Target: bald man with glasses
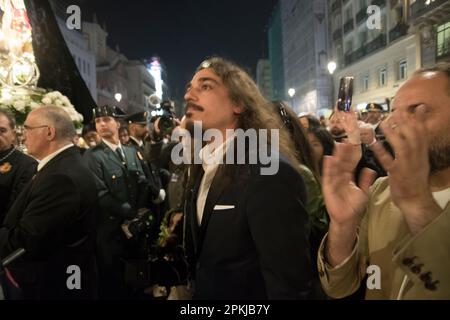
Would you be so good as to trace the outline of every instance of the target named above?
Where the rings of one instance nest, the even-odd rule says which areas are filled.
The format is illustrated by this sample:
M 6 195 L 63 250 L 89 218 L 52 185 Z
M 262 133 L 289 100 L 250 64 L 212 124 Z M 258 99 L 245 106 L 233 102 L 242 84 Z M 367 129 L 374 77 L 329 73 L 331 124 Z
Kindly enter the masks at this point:
M 84 163 L 78 151 L 71 142 L 76 130 L 69 116 L 63 108 L 49 106 L 36 109 L 29 114 L 24 125 L 25 144 L 30 155 L 39 160 L 36 176 L 26 186 L 6 215 L 4 222 L 0 229 L 0 257 L 4 258 L 19 249 L 25 248 L 25 254 L 10 265 L 11 274 L 21 289 L 24 299 L 86 299 L 95 298 L 97 289 L 95 253 L 95 221 L 94 210 L 97 199 L 94 177 Z M 67 281 L 74 266 L 82 273 L 77 281 Z

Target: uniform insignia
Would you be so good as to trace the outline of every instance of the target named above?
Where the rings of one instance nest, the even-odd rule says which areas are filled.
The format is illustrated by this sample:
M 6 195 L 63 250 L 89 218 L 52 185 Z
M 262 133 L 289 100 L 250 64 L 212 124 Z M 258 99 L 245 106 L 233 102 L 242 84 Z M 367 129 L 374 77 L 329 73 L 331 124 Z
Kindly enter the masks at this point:
M 140 151 L 137 151 L 137 155 L 140 160 L 143 161 L 144 159 Z
M 0 173 L 3 174 L 8 173 L 12 168 L 11 164 L 8 162 L 4 163 L 4 164 L 0 166 Z

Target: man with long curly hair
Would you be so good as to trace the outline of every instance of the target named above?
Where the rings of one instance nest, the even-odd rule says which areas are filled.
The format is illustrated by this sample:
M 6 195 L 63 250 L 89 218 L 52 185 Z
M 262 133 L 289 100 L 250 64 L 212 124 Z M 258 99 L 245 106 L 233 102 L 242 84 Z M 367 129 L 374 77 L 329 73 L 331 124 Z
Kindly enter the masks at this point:
M 187 125 L 200 122 L 204 131 L 214 129 L 221 132 L 225 142 L 220 145 L 209 143 L 199 152 L 203 163 L 191 166 L 186 202 L 185 245 L 195 283 L 194 299 L 303 299 L 309 297 L 311 273 L 308 239 L 308 215 L 305 209 L 306 191 L 304 183 L 297 169 L 298 165 L 292 143 L 286 132 L 280 130 L 278 141 L 272 141 L 272 134 L 266 139 L 260 138 L 272 131 L 283 127 L 280 118 L 266 107 L 269 103 L 260 93 L 255 83 L 245 71 L 234 64 L 222 58 L 214 57 L 202 63 L 189 83 L 185 94 Z M 262 174 L 262 160 L 255 163 L 248 161 L 253 150 L 248 147 L 253 142 L 248 140 L 246 154 L 236 162 L 206 161 L 208 149 L 214 159 L 218 154 L 229 155 L 236 148 L 235 143 L 238 128 L 244 131 L 255 130 L 260 133 L 258 142 L 267 141 L 271 146 L 278 145 L 277 151 L 272 148 L 271 157 L 279 160 L 277 173 L 267 175 Z M 259 143 L 257 152 L 264 146 Z M 234 131 L 234 135 L 225 134 Z

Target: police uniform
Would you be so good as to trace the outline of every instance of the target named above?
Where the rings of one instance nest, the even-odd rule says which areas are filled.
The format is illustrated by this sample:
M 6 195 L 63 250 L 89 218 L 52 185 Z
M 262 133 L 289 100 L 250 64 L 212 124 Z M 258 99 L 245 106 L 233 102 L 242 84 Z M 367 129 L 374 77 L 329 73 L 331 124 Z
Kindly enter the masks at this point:
M 370 103 L 366 105 L 366 111 L 369 112 L 383 113 L 384 111 L 383 106 L 377 103 Z M 375 135 L 378 141 L 379 140 L 384 140 L 384 136 L 380 127 L 379 124 L 375 127 Z
M 6 213 L 25 185 L 29 182 L 36 171 L 37 163 L 34 159 L 26 155 L 20 151 L 12 147 L 5 151 L 0 151 L 0 227 L 6 214 Z
M 130 247 L 135 240 L 128 240 L 122 228 L 123 223 L 136 217 L 137 210 L 146 206 L 148 189 L 147 190 L 145 175 L 140 161 L 133 148 L 121 145 L 121 154 L 111 149 L 103 140 L 100 144 L 86 151 L 84 157 L 90 169 L 94 174 L 99 198 L 99 209 L 100 213 L 98 218 L 97 241 L 100 276 L 104 280 L 101 284 L 104 297 L 120 297 L 125 295 L 124 268 L 123 259 L 130 257 Z M 94 109 L 94 118 L 107 116 L 116 118 L 117 115 L 114 108 L 106 106 Z
M 144 158 L 144 151 L 145 143 L 143 140 L 140 144 L 137 139 L 130 135 L 130 141 L 129 146 L 134 148 L 140 161 L 147 179 L 149 179 L 149 184 L 152 190 L 152 199 L 158 198 L 159 192 L 162 187 L 157 168 L 156 166 L 152 164 L 147 162 Z M 141 124 L 147 124 L 147 112 L 139 112 L 126 117 L 128 124 L 134 123 Z

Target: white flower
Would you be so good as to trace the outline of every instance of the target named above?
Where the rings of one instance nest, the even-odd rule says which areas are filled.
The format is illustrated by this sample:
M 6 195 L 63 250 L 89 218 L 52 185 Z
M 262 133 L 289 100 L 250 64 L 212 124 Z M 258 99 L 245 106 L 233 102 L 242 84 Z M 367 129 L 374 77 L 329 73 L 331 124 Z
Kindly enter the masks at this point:
M 46 104 L 47 105 L 52 104 L 52 99 L 50 97 L 46 96 L 44 96 L 43 100 L 42 98 L 42 103 Z
M 20 112 L 26 111 L 25 110 L 26 105 L 25 101 L 21 100 L 17 100 L 19 101 L 15 101 L 13 104 L 14 109 L 15 109 Z
M 53 94 L 51 93 L 46 93 L 43 97 L 43 99 L 46 99 L 53 100 Z
M 66 108 L 65 110 L 67 111 L 72 120 L 72 121 L 76 121 L 81 122 L 83 121 L 83 116 L 79 113 L 73 108 Z
M 59 99 L 57 99 L 54 101 L 54 105 L 59 106 L 57 107 L 62 107 L 63 106 L 63 102 Z
M 71 105 L 70 101 L 69 100 L 66 96 L 64 96 L 61 98 L 62 104 L 62 105 L 66 107 L 70 107 Z
M 13 99 L 9 98 L 10 99 L 4 99 L 0 100 L 0 104 L 2 105 L 6 105 L 9 106 L 13 104 L 14 103 Z

